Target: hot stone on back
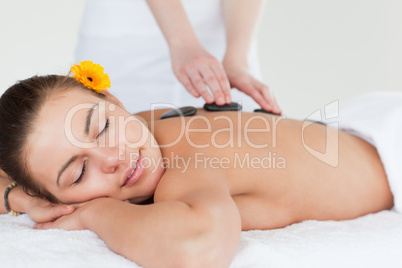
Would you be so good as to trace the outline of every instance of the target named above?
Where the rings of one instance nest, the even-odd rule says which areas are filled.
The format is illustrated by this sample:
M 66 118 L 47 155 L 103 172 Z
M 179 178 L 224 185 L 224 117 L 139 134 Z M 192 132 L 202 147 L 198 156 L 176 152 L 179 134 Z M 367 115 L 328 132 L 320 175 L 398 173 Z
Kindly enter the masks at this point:
M 173 109 L 168 111 L 161 115 L 160 119 L 162 120 L 164 119 L 176 117 L 187 116 L 191 116 L 195 114 L 196 114 L 197 110 L 195 107 L 189 106 L 184 106 L 186 107 L 181 107 L 178 109 Z
M 206 103 L 203 108 L 208 111 L 239 111 L 243 108 L 242 107 L 240 104 L 232 102 L 233 103 L 222 105 L 218 105 L 215 103 L 208 104 Z

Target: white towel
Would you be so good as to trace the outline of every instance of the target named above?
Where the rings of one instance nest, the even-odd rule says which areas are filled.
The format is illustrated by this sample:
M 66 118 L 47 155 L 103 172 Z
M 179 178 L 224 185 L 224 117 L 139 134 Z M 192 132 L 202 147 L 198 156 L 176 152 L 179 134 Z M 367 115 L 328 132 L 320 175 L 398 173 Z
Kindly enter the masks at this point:
M 264 231 L 248 231 L 242 232 L 238 250 L 230 268 L 260 267 L 354 267 L 402 267 L 402 215 L 393 211 L 383 211 L 378 213 L 364 216 L 354 220 L 340 221 L 307 221 L 289 226 L 281 229 Z M 32 229 L 33 223 L 27 215 L 16 217 L 5 215 L 0 215 L 0 266 L 18 268 L 60 268 L 69 267 L 86 268 L 105 268 L 109 267 L 134 268 L 139 266 L 125 258 L 109 250 L 103 241 L 90 231 L 36 230 Z

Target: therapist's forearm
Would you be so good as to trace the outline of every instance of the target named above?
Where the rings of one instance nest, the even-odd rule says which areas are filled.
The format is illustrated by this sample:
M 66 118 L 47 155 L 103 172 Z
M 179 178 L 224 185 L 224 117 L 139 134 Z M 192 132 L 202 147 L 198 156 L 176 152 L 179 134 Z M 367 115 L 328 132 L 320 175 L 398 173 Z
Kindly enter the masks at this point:
M 253 0 L 249 1 L 241 0 L 223 0 L 223 6 L 224 18 L 226 29 L 227 48 L 225 57 L 237 57 L 242 60 L 246 60 L 253 40 L 256 34 L 265 1 L 263 0 Z
M 171 47 L 177 45 L 199 45 L 199 42 L 187 16 L 180 0 L 146 0 L 170 48 Z

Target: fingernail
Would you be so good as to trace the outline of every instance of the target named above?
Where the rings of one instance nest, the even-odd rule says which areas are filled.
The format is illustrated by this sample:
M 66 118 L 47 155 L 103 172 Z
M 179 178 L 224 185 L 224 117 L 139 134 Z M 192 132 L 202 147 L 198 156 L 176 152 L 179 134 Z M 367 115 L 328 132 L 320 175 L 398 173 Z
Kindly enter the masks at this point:
M 225 104 L 223 103 L 225 102 L 224 99 L 221 97 L 220 97 L 217 99 L 217 103 Z
M 276 113 L 279 114 L 283 113 L 282 112 L 281 110 L 278 106 L 274 106 L 276 107 L 274 108 Z
M 226 97 L 226 103 L 231 103 L 231 98 L 230 97 Z

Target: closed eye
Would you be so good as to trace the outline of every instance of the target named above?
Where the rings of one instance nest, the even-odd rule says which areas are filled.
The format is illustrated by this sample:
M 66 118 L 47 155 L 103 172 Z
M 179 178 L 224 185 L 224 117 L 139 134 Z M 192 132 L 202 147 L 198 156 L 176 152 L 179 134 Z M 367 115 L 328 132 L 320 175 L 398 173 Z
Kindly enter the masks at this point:
M 76 181 L 75 180 L 74 184 L 77 184 L 81 182 L 84 177 L 86 168 L 86 164 L 87 162 L 86 160 L 83 164 L 82 170 L 80 175 Z M 107 119 L 105 125 L 105 127 L 103 129 L 96 137 L 97 138 L 104 133 L 105 133 L 105 132 L 109 127 L 109 119 Z
M 103 129 L 96 137 L 97 138 L 105 132 L 106 132 L 106 131 L 109 127 L 109 119 L 107 119 L 106 122 L 105 127 Z
M 88 161 L 85 161 L 83 165 L 81 173 L 77 180 L 73 183 L 76 184 L 78 184 L 83 178 L 85 174 L 86 166 L 86 162 Z

